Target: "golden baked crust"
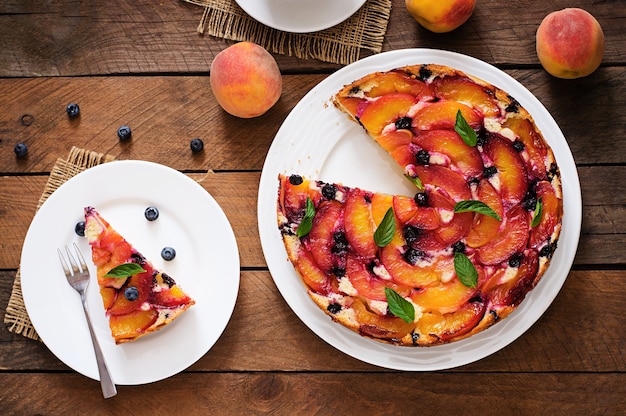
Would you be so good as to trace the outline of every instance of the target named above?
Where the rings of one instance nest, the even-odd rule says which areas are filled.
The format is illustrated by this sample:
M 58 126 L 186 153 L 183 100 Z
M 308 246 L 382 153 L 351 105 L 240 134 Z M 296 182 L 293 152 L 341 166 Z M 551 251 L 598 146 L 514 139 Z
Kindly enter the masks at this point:
M 335 321 L 364 336 L 384 342 L 406 346 L 430 346 L 464 339 L 482 331 L 510 314 L 539 281 L 548 268 L 560 235 L 563 211 L 560 173 L 553 153 L 529 113 L 506 92 L 484 81 L 452 68 L 433 64 L 407 66 L 389 71 L 372 73 L 342 88 L 332 99 L 335 106 L 360 125 L 400 166 L 430 202 L 421 207 L 407 197 L 381 194 L 337 184 L 330 184 L 297 175 L 279 175 L 278 221 L 288 257 L 305 284 L 312 300 Z M 349 229 L 360 229 L 360 236 L 374 232 L 386 208 L 392 208 L 398 229 L 390 245 L 367 251 L 358 237 L 346 238 Z M 392 288 L 412 305 L 416 315 L 412 322 L 405 322 L 389 310 L 388 298 L 381 297 L 382 286 Z M 458 252 L 469 259 L 477 273 L 476 287 L 463 283 L 453 262 Z M 451 209 L 457 202 L 480 201 L 495 207 L 496 220 L 478 212 L 456 212 Z M 307 198 L 315 209 L 310 234 L 297 233 L 306 211 Z M 476 143 L 462 142 L 458 127 L 459 113 L 475 134 Z

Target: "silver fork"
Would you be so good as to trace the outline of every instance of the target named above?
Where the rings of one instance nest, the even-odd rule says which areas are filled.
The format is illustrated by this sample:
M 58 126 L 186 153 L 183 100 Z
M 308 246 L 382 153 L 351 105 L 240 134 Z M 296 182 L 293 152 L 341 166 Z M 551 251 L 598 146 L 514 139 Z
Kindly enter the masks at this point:
M 65 248 L 69 264 L 65 260 L 61 251 L 57 249 L 60 260 L 68 282 L 80 295 L 81 300 L 86 318 L 94 349 L 104 398 L 110 398 L 117 394 L 116 386 L 112 380 L 103 355 L 93 329 L 86 302 L 86 290 L 90 279 L 90 275 L 84 259 L 78 247 L 74 243 L 74 247 L 80 267 L 67 246 Z

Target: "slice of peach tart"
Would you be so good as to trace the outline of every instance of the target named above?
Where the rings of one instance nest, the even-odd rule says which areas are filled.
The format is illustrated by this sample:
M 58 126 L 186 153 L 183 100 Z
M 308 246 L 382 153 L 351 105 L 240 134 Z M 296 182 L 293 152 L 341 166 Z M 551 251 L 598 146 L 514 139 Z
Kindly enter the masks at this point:
M 158 330 L 169 324 L 195 303 L 180 287 L 171 276 L 157 269 L 120 234 L 92 207 L 86 207 L 84 211 L 85 215 L 85 235 L 92 249 L 92 259 L 97 268 L 97 280 L 112 335 L 116 344 L 126 343 Z

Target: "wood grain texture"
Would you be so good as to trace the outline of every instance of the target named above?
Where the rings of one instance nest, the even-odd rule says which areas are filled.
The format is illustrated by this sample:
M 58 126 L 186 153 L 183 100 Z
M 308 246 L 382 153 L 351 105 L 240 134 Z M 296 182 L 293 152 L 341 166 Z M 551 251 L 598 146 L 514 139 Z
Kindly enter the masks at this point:
M 98 383 L 77 375 L 63 374 L 0 374 L 0 382 L 4 387 L 2 402 L 10 412 L 5 415 L 41 414 L 94 415 L 126 414 L 138 415 L 150 410 L 159 414 L 212 415 L 250 414 L 305 415 L 371 414 L 399 415 L 412 414 L 470 414 L 493 415 L 509 414 L 524 415 L 545 414 L 592 415 L 618 414 L 626 405 L 626 385 L 623 374 L 588 374 L 536 373 L 496 374 L 488 373 L 466 374 L 432 374 L 392 373 L 378 374 L 374 377 L 366 373 L 303 374 L 283 373 L 254 373 L 219 373 L 179 375 L 165 381 L 143 386 L 120 386 L 116 397 L 105 401 L 101 398 Z M 595 400 L 581 400 L 592 392 Z
M 105 77 L 0 79 L 0 155 L 0 173 L 49 172 L 58 157 L 64 157 L 74 144 L 111 155 L 119 159 L 142 159 L 156 162 L 181 170 L 261 170 L 271 142 L 287 115 L 308 91 L 324 79 L 326 75 L 286 75 L 283 94 L 277 105 L 262 117 L 250 119 L 239 119 L 224 112 L 214 99 L 206 76 L 154 77 Z M 613 139 L 621 136 L 626 122 L 626 93 L 626 67 L 601 68 L 593 77 L 580 80 L 557 80 L 540 70 L 512 70 L 506 71 L 530 90 L 546 107 L 562 130 L 577 164 L 626 164 L 626 141 Z M 21 160 L 11 156 L 14 145 L 20 141 L 29 146 L 28 158 Z M 188 143 L 195 137 L 201 138 L 205 144 L 205 152 L 192 156 Z M 120 142 L 116 130 L 122 125 L 131 126 L 133 136 L 129 142 Z M 78 103 L 82 111 L 79 119 L 69 119 L 64 109 L 71 102 Z
M 0 5 L 0 42 L 4 47 L 0 48 L 0 76 L 16 77 L 33 76 L 67 76 L 101 74 L 183 73 L 195 72 L 208 73 L 214 55 L 233 43 L 198 34 L 196 30 L 202 14 L 202 8 L 182 1 L 159 2 L 158 7 L 148 0 L 113 0 L 105 3 L 95 2 L 52 2 L 42 5 L 38 2 L 22 2 L 13 0 Z M 448 34 L 434 34 L 419 26 L 406 10 L 403 0 L 393 0 L 392 13 L 383 47 L 383 51 L 420 47 L 450 50 L 466 54 L 499 65 L 539 65 L 535 50 L 535 33 L 541 21 L 549 11 L 570 7 L 582 7 L 590 10 L 604 28 L 606 40 L 605 65 L 625 61 L 626 41 L 621 28 L 626 27 L 626 18 L 615 10 L 625 6 L 618 0 L 599 2 L 590 5 L 588 1 L 554 0 L 549 3 L 521 0 L 506 2 L 487 0 L 479 2 L 473 15 L 465 25 Z M 282 72 L 305 71 L 333 71 L 339 66 L 311 60 L 302 60 L 276 54 Z
M 561 291 L 542 317 L 524 334 L 508 346 L 494 354 L 477 362 L 448 371 L 457 372 L 622 372 L 626 371 L 626 358 L 622 353 L 626 348 L 626 330 L 623 324 L 621 311 L 626 300 L 626 286 L 622 271 L 572 271 L 569 275 Z M 369 371 L 379 372 L 386 370 L 356 360 L 335 349 L 317 336 L 293 313 L 279 293 L 269 273 L 265 271 L 244 271 L 241 275 L 240 291 L 232 318 L 221 337 L 211 350 L 187 370 L 192 372 L 205 371 L 237 372 L 248 371 L 322 371 L 326 372 Z M 0 328 L 0 369 L 15 371 L 49 371 L 68 370 L 40 342 L 27 340 Z M 14 273 L 0 271 L 0 307 L 5 308 Z

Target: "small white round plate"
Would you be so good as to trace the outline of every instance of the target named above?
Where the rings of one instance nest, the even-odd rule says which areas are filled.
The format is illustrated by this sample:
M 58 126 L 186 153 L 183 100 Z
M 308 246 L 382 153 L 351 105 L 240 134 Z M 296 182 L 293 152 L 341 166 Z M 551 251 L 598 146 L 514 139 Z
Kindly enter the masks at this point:
M 272 28 L 288 32 L 299 33 L 308 33 L 322 30 L 336 25 L 351 17 L 367 0 L 235 0 L 242 9 L 253 18 L 261 23 Z
M 139 385 L 164 379 L 185 369 L 202 357 L 217 341 L 230 319 L 238 294 L 240 274 L 238 250 L 234 234 L 226 216 L 211 195 L 191 178 L 169 167 L 145 161 L 115 161 L 93 167 L 75 176 L 62 185 L 49 197 L 36 214 L 26 235 L 20 265 L 23 297 L 30 318 L 37 332 L 50 351 L 72 369 L 92 379 L 99 380 L 95 356 L 78 293 L 67 283 L 56 249 L 76 243 L 85 258 L 92 276 L 87 295 L 88 306 L 95 331 L 114 382 L 120 385 Z M 159 331 L 129 343 L 114 345 L 95 277 L 95 267 L 91 261 L 91 250 L 86 239 L 75 234 L 74 225 L 83 219 L 84 206 L 94 206 L 105 219 L 157 268 L 168 273 L 196 303 L 173 322 Z M 158 207 L 160 216 L 151 223 L 144 218 L 144 210 L 149 206 Z M 164 246 L 176 248 L 176 257 L 170 262 L 162 260 L 160 253 Z
M 277 133 L 268 153 L 261 176 L 258 201 L 258 222 L 263 251 L 275 283 L 288 304 L 300 319 L 315 333 L 338 350 L 365 362 L 387 368 L 412 371 L 427 371 L 453 368 L 482 359 L 507 346 L 534 324 L 554 300 L 568 275 L 577 249 L 582 217 L 582 200 L 577 170 L 569 147 L 558 125 L 537 98 L 512 77 L 487 63 L 468 56 L 446 51 L 426 49 L 406 49 L 374 55 L 338 70 L 313 88 L 292 110 Z M 482 332 L 467 339 L 444 345 L 425 348 L 400 347 L 377 342 L 361 336 L 334 322 L 312 302 L 287 256 L 277 224 L 276 204 L 279 173 L 288 174 L 296 173 L 307 177 L 385 193 L 413 196 L 416 191 L 392 160 L 364 131 L 331 103 L 330 98 L 344 86 L 372 72 L 389 70 L 400 66 L 433 63 L 456 68 L 487 81 L 509 93 L 530 112 L 555 154 L 562 175 L 564 202 L 564 216 L 561 236 L 549 270 L 516 311 L 502 321 Z

